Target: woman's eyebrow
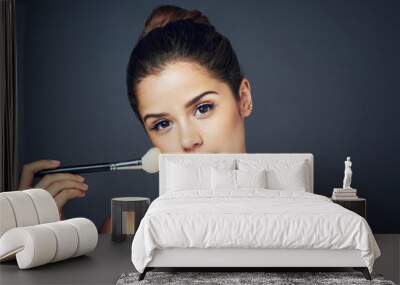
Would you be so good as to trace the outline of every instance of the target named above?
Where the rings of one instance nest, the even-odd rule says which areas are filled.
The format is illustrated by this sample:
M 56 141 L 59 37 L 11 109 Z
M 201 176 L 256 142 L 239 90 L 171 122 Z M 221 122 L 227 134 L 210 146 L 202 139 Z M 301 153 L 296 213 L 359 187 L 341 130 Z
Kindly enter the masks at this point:
M 206 91 L 198 95 L 185 104 L 185 108 L 186 108 L 194 104 L 200 100 L 203 96 L 210 94 L 219 94 L 215 91 Z M 149 114 L 145 115 L 143 120 L 145 123 L 147 119 L 152 118 L 158 118 L 163 117 L 168 115 L 168 113 L 159 113 L 157 114 Z
M 168 113 L 159 113 L 157 114 L 149 114 L 145 115 L 143 120 L 145 123 L 147 119 L 152 118 L 158 118 L 163 117 L 168 115 Z
M 217 94 L 217 95 L 219 94 L 215 91 L 206 91 L 198 95 L 185 104 L 185 108 L 186 108 L 194 104 L 200 100 L 203 96 L 210 94 Z

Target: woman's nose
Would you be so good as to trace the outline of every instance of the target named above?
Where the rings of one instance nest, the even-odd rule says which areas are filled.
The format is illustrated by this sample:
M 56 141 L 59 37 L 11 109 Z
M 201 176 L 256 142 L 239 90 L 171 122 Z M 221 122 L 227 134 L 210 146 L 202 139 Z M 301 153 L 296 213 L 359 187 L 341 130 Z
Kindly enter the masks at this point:
M 193 151 L 201 145 L 202 145 L 202 140 L 201 136 L 196 127 L 190 124 L 187 125 L 181 128 L 181 145 L 185 152 L 188 152 Z

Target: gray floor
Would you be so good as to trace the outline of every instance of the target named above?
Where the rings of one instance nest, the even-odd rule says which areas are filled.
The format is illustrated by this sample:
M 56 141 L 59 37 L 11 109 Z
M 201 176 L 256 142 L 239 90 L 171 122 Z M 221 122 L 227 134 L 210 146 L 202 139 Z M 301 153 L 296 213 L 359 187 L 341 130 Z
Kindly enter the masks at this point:
M 0 265 L 0 284 L 95 284 L 115 284 L 121 274 L 125 272 L 135 271 L 130 258 L 130 242 L 112 243 L 109 236 L 101 235 L 99 238 L 99 244 L 95 251 L 88 255 L 43 266 L 28 270 L 19 270 L 15 262 L 9 262 Z M 382 252 L 382 256 L 375 262 L 374 272 L 384 274 L 385 279 L 391 280 L 398 284 L 400 280 L 400 234 L 395 235 L 375 235 L 376 239 Z
M 130 241 L 126 242 L 115 243 L 111 241 L 110 236 L 106 235 L 100 235 L 98 244 L 96 249 L 88 255 L 62 261 L 26 270 L 19 270 L 15 262 L 11 262 L 0 264 L 0 285 L 13 284 L 115 284 L 122 273 L 135 270 L 130 258 L 131 245 Z
M 400 234 L 376 234 L 375 237 L 381 251 L 381 257 L 376 260 L 374 267 L 374 272 L 380 273 L 384 275 L 386 279 L 394 281 L 396 284 L 400 284 Z

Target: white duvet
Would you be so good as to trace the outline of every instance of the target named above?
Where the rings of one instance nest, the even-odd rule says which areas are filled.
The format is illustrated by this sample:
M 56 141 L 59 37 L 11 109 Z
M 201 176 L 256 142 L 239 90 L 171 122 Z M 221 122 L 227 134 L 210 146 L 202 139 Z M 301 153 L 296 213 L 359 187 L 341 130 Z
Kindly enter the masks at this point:
M 182 191 L 166 193 L 153 201 L 141 223 L 133 240 L 131 253 L 132 261 L 136 269 L 141 273 L 152 258 L 154 249 L 175 248 L 301 248 L 332 249 L 358 249 L 370 272 L 372 271 L 374 260 L 380 256 L 380 251 L 372 234 L 370 227 L 364 218 L 334 203 L 325 196 L 299 191 L 286 191 L 258 189 L 242 189 L 238 191 L 221 191 L 217 193 L 194 191 Z

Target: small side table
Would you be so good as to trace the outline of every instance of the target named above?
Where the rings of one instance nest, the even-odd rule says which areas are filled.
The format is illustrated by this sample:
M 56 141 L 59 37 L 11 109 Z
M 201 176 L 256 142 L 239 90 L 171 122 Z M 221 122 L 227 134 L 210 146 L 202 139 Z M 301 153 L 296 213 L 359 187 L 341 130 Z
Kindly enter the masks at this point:
M 358 214 L 364 218 L 366 219 L 367 218 L 366 211 L 366 199 L 362 198 L 346 199 L 335 199 L 331 198 L 332 201 L 344 207 L 345 208 L 350 210 Z
M 142 197 L 120 197 L 116 198 L 112 198 L 111 203 L 111 218 L 112 224 L 111 239 L 114 241 L 121 241 L 127 239 L 133 238 L 136 231 L 150 204 L 150 198 Z

